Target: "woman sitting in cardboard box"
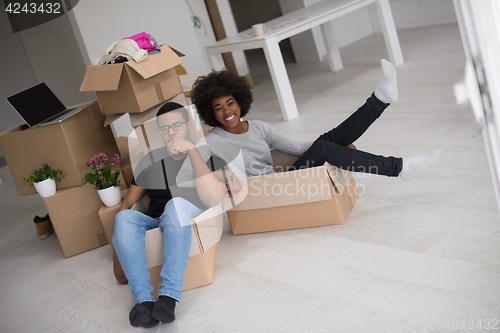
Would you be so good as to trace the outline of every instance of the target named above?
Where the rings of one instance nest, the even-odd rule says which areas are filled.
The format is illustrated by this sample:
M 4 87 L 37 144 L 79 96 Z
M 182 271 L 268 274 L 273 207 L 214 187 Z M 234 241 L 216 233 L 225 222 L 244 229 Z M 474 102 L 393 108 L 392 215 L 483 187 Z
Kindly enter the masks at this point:
M 359 109 L 338 126 L 320 136 L 313 142 L 302 142 L 286 137 L 268 124 L 260 120 L 241 121 L 240 117 L 247 115 L 253 100 L 250 88 L 244 79 L 228 71 L 213 72 L 197 79 L 192 90 L 192 100 L 201 119 L 208 125 L 214 127 L 196 145 L 202 157 L 206 161 L 212 156 L 216 156 L 226 161 L 230 160 L 222 142 L 230 142 L 241 147 L 245 170 L 232 169 L 235 175 L 229 183 L 234 183 L 233 193 L 241 190 L 241 184 L 237 178 L 256 176 L 275 172 L 273 166 L 270 149 L 275 149 L 291 155 L 299 156 L 298 160 L 291 166 L 290 170 L 320 166 L 327 162 L 341 169 L 356 172 L 371 173 L 393 177 L 399 176 L 404 180 L 409 180 L 416 174 L 427 167 L 438 158 L 441 149 L 435 149 L 425 154 L 407 158 L 375 155 L 368 152 L 347 148 L 359 138 L 390 104 L 398 100 L 396 69 L 391 63 L 385 59 L 381 60 L 382 76 L 375 91 Z M 192 182 L 194 174 L 187 158 L 177 176 L 177 184 Z

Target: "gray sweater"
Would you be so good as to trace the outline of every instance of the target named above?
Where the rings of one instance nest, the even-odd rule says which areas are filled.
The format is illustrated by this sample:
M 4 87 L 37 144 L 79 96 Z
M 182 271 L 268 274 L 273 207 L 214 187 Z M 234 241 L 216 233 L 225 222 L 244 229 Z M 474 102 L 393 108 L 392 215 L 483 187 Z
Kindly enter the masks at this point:
M 208 133 L 195 144 L 204 161 L 208 161 L 211 156 L 216 156 L 228 163 L 228 168 L 239 178 L 255 176 L 266 174 L 274 173 L 273 163 L 270 151 L 270 149 L 275 149 L 296 156 L 300 156 L 311 146 L 313 142 L 302 142 L 286 137 L 266 122 L 256 120 L 248 121 L 248 131 L 242 134 L 234 134 L 217 127 L 212 128 Z M 189 157 L 187 157 L 178 174 L 177 179 L 177 184 L 183 184 L 183 186 L 194 186 L 194 175 Z

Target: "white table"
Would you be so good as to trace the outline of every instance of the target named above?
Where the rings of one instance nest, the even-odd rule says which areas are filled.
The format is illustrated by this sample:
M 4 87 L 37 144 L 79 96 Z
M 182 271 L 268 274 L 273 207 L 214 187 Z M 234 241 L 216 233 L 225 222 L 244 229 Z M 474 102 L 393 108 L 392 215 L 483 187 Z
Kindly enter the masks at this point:
M 388 0 L 327 0 L 292 12 L 265 23 L 267 29 L 278 26 L 295 19 L 306 18 L 298 22 L 267 33 L 260 37 L 248 37 L 247 34 L 252 33 L 251 29 L 245 31 L 207 46 L 206 49 L 212 70 L 220 70 L 224 68 L 222 53 L 250 49 L 263 48 L 283 116 L 286 122 L 296 118 L 299 114 L 285 66 L 278 43 L 283 40 L 319 25 L 321 26 L 323 36 L 328 53 L 329 64 L 332 71 L 338 71 L 343 67 L 331 24 L 331 20 L 372 4 L 376 3 L 386 44 L 391 62 L 396 66 L 404 62 L 390 7 Z

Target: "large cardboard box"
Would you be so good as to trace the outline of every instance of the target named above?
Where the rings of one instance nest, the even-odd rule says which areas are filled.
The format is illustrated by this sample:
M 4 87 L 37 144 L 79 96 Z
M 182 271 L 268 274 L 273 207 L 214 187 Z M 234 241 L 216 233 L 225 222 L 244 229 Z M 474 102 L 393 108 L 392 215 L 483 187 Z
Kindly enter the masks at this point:
M 85 185 L 57 191 L 55 195 L 43 199 L 48 213 L 50 217 L 65 257 L 67 258 L 98 247 L 108 244 L 98 213 L 100 207 L 102 203 L 96 190 L 89 184 Z
M 284 172 L 297 158 L 297 157 L 273 150 L 272 153 L 275 169 L 279 173 L 248 178 L 244 180 L 247 184 L 244 191 L 239 193 L 232 198 L 225 198 L 223 202 L 224 208 L 227 212 L 233 235 L 330 225 L 343 224 L 353 207 L 358 197 L 356 185 L 351 173 L 334 167 L 327 163 L 322 166 L 306 169 Z
M 174 67 L 184 62 L 180 58 L 181 53 L 175 51 L 166 45 L 162 45 L 160 53 L 147 56 L 144 60 L 138 63 L 132 60 L 124 63 L 95 66 L 91 65 L 87 69 L 80 91 L 95 91 L 103 113 L 140 113 L 182 92 L 182 88 Z
M 192 220 L 192 238 L 190 251 L 185 274 L 183 291 L 192 289 L 213 283 L 217 250 L 217 245 L 222 234 L 223 221 L 222 206 L 218 205 L 209 209 Z M 163 263 L 163 235 L 159 228 L 146 231 L 146 252 L 150 282 L 154 289 L 153 296 L 157 297 L 161 281 L 160 275 Z M 111 244 L 114 228 L 114 219 L 119 210 L 120 204 L 113 207 L 105 207 L 103 204 L 98 212 L 108 240 Z M 146 203 L 133 208 L 141 211 L 145 211 Z
M 101 206 L 102 202 L 97 192 L 92 184 L 84 184 L 86 185 L 56 191 L 55 195 L 43 199 L 44 203 L 53 225 L 64 254 L 66 258 L 91 250 L 109 243 L 107 238 L 98 213 Z M 122 185 L 120 189 L 126 189 L 125 181 L 121 173 L 118 179 Z
M 19 195 L 36 193 L 35 187 L 28 185 L 23 185 L 23 178 L 29 177 L 33 170 L 40 168 L 45 163 L 54 169 L 61 169 L 65 177 L 65 182 L 57 182 L 57 190 L 77 186 L 84 185 L 83 176 L 91 170 L 84 163 L 89 160 L 97 153 L 103 152 L 112 157 L 118 150 L 114 137 L 110 128 L 102 128 L 105 117 L 100 111 L 98 103 L 94 103 L 77 114 L 59 123 L 35 128 L 29 128 L 23 123 L 0 134 L 0 144 Z

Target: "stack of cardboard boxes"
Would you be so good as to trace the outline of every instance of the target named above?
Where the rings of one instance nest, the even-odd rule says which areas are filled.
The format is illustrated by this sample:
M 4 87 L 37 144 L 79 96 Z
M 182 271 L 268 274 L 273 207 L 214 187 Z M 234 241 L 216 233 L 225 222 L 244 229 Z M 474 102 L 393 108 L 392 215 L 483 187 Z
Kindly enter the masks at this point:
M 104 152 L 110 157 L 119 152 L 111 130 L 102 126 L 105 117 L 100 110 L 98 103 L 93 103 L 85 109 L 60 123 L 34 128 L 29 128 L 24 124 L 16 126 L 0 134 L 0 144 L 19 195 L 24 195 L 37 193 L 33 186 L 23 185 L 23 178 L 27 178 L 33 170 L 38 169 L 45 163 L 53 168 L 62 170 L 65 177 L 65 182 L 57 182 L 57 193 L 51 197 L 43 199 L 65 256 L 68 257 L 108 244 L 98 213 L 101 201 L 93 185 L 85 184 L 82 176 L 91 171 L 84 163 L 89 160 L 97 153 Z

